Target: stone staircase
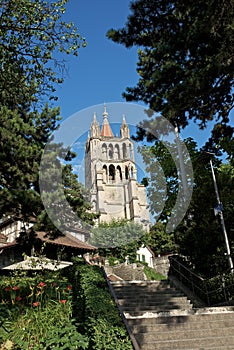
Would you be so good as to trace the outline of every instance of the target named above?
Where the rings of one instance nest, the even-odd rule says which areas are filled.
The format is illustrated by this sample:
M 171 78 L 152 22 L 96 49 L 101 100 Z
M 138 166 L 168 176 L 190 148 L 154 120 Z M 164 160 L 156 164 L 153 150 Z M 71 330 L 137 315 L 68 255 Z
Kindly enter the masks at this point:
M 118 281 L 111 282 L 117 301 L 119 307 L 125 316 L 129 330 L 135 338 L 137 345 L 134 349 L 147 350 L 185 350 L 221 350 L 234 349 L 234 307 L 198 308 L 194 308 L 191 302 L 185 295 L 169 285 L 168 281 Z

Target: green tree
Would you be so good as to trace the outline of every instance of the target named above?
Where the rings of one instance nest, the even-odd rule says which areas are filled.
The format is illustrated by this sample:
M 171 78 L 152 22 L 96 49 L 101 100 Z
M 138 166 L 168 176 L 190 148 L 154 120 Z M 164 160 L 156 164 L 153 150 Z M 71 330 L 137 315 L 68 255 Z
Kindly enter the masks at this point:
M 234 2 L 227 0 L 199 0 L 195 1 L 179 0 L 136 0 L 131 2 L 131 13 L 124 28 L 117 30 L 112 29 L 108 31 L 107 36 L 114 41 L 129 47 L 135 46 L 139 47 L 137 69 L 139 80 L 135 87 L 128 87 L 123 95 L 129 101 L 143 101 L 153 110 L 160 113 L 173 124 L 183 128 L 192 120 L 198 123 L 201 128 L 205 128 L 208 122 L 214 120 L 216 124 L 213 136 L 216 140 L 221 137 L 230 137 L 234 130 L 229 124 L 229 114 L 233 107 L 233 84 L 234 62 L 233 54 L 234 42 L 234 28 L 233 24 L 234 12 Z
M 62 20 L 67 0 L 52 1 L 48 0 L 2 0 L 0 6 L 0 142 L 0 216 L 5 215 L 18 216 L 25 220 L 33 218 L 41 223 L 42 227 L 47 227 L 49 231 L 54 229 L 47 216 L 40 197 L 39 178 L 39 167 L 44 148 L 57 128 L 60 119 L 59 108 L 51 108 L 47 102 L 54 98 L 56 87 L 63 81 L 65 65 L 64 60 L 64 54 L 72 54 L 77 56 L 79 48 L 85 45 L 85 41 L 78 32 L 73 23 L 67 23 Z M 83 190 L 72 170 L 71 165 L 65 165 L 63 170 L 62 189 L 62 194 L 66 196 L 68 202 L 76 214 L 87 219 L 90 224 L 93 215 L 85 213 L 90 207 Z M 60 160 L 70 161 L 74 155 L 62 145 L 51 145 L 52 149 L 50 157 L 53 166 L 61 167 Z M 52 186 L 52 177 L 47 173 L 48 185 Z
M 166 231 L 166 227 L 165 223 L 160 222 L 156 222 L 152 227 L 149 234 L 148 241 L 147 243 L 154 252 L 156 254 L 165 254 L 175 252 L 173 253 L 177 252 L 177 247 L 175 243 L 175 237 L 173 232 L 167 233 Z
M 209 163 L 204 160 L 201 162 L 201 157 L 198 157 L 198 161 L 202 164 L 197 165 L 198 174 L 195 177 L 195 185 L 193 197 L 190 206 L 190 211 L 175 233 L 176 239 L 183 253 L 190 256 L 198 271 L 202 273 L 206 276 L 213 276 L 219 273 L 223 273 L 229 269 L 227 254 L 224 237 L 219 214 L 216 214 L 214 209 L 217 205 L 217 201 Z M 222 202 L 224 219 L 231 250 L 231 254 L 233 254 L 234 233 L 233 228 L 234 223 L 232 214 L 233 210 L 234 181 L 233 176 L 233 167 L 229 164 L 216 164 L 215 170 L 220 197 Z M 208 171 L 204 171 L 203 166 Z
M 193 195 L 187 212 L 180 224 L 172 234 L 165 233 L 165 225 L 173 213 L 172 209 L 175 204 L 179 185 L 178 176 L 174 162 L 165 146 L 156 141 L 154 146 L 146 147 L 142 149 L 143 158 L 146 164 L 146 170 L 150 175 L 148 178 L 148 192 L 150 203 L 151 212 L 155 219 L 159 221 L 152 229 L 152 237 L 150 245 L 156 252 L 160 251 L 160 246 L 163 252 L 165 246 L 170 245 L 183 254 L 190 257 L 191 261 L 195 264 L 197 270 L 205 275 L 215 275 L 228 269 L 228 261 L 225 256 L 226 250 L 225 243 L 219 216 L 215 216 L 214 209 L 217 205 L 214 187 L 209 160 L 211 156 L 197 148 L 197 144 L 191 139 L 183 140 L 189 151 L 193 165 L 194 176 Z M 214 157 L 213 162 L 215 169 L 220 195 L 224 208 L 223 212 L 229 239 L 232 247 L 234 242 L 233 221 L 233 187 L 233 168 L 231 164 L 222 164 L 218 158 Z M 157 161 L 159 161 L 163 169 L 166 185 L 162 187 L 161 183 L 162 179 L 155 170 Z
M 7 105 L 12 109 L 19 109 L 20 105 L 25 106 L 25 103 L 41 100 L 43 94 L 48 94 L 50 99 L 52 94 L 55 90 L 56 84 L 62 83 L 65 66 L 63 57 L 58 54 L 71 54 L 78 55 L 78 50 L 81 46 L 85 46 L 85 41 L 78 32 L 73 23 L 67 23 L 63 21 L 63 14 L 65 13 L 67 0 L 52 1 L 50 0 L 2 0 L 0 6 L 0 72 L 0 100 L 2 104 Z
M 44 146 L 51 132 L 55 126 L 57 119 L 58 109 L 50 110 L 47 105 L 42 112 L 33 111 L 23 115 L 28 119 L 25 121 L 22 115 L 16 109 L 12 111 L 5 106 L 0 106 L 0 119 L 1 123 L 0 134 L 0 144 L 1 148 L 0 157 L 0 217 L 4 214 L 11 215 L 33 216 L 37 217 L 40 206 L 38 206 L 39 192 L 38 180 L 40 160 Z
M 144 244 L 147 237 L 146 233 L 143 229 L 142 225 L 136 223 L 132 221 L 113 219 L 110 223 L 102 222 L 97 227 L 93 227 L 91 234 L 90 243 L 99 248 L 99 255 L 110 258 L 114 258 L 120 261 L 120 262 L 124 262 L 127 256 L 130 262 L 136 261 L 136 252 L 139 247 Z
M 40 194 L 46 209 L 45 211 L 42 207 L 35 226 L 35 229 L 44 230 L 50 234 L 50 236 L 54 237 L 61 234 L 62 231 L 64 233 L 78 229 L 85 229 L 89 230 L 94 223 L 94 219 L 98 219 L 98 214 L 92 213 L 91 210 L 91 204 L 89 200 L 89 193 L 79 181 L 77 175 L 72 172 L 72 168 L 70 164 L 66 165 L 62 166 L 62 181 L 59 187 L 56 183 L 57 172 L 61 165 L 51 168 L 47 175 L 43 179 L 46 186 L 42 185 L 44 191 Z

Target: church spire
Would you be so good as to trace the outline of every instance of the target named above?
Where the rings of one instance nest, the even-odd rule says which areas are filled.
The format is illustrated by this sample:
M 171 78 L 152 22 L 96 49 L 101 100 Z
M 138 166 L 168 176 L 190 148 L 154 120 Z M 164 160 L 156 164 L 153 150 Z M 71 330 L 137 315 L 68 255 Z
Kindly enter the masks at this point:
M 102 128 L 101 132 L 101 136 L 106 137 L 112 137 L 114 136 L 109 123 L 108 118 L 108 114 L 106 109 L 106 105 L 104 105 L 103 120 Z
M 130 138 L 130 133 L 129 128 L 126 122 L 125 115 L 123 115 L 122 124 L 120 128 L 121 139 L 122 138 Z
M 100 126 L 96 118 L 96 113 L 94 113 L 93 120 L 91 124 L 90 130 L 91 134 L 92 139 L 94 137 L 100 137 Z

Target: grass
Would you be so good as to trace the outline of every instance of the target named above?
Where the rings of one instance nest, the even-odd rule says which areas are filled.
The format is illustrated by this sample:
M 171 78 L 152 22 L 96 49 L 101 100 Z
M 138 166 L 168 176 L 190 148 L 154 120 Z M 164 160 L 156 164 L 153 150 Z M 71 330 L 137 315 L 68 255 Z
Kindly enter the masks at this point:
M 144 267 L 144 272 L 147 278 L 147 280 L 166 280 L 167 278 L 167 277 L 157 272 L 152 268 L 147 266 Z

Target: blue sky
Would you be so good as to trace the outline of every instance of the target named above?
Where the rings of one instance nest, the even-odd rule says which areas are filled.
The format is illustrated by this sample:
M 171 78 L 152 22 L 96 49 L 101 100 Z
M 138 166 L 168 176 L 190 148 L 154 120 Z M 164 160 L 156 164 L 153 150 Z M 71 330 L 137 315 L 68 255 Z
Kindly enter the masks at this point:
M 58 88 L 57 93 L 61 110 L 61 114 L 64 119 L 84 109 L 94 105 L 112 102 L 123 102 L 122 93 L 127 86 L 134 86 L 138 80 L 138 76 L 136 71 L 137 55 L 137 48 L 127 49 L 124 46 L 117 44 L 106 38 L 107 31 L 112 28 L 117 29 L 123 27 L 126 22 L 129 11 L 130 0 L 120 0 L 116 1 L 112 0 L 70 0 L 67 5 L 67 11 L 65 17 L 66 21 L 73 21 L 87 41 L 87 48 L 81 48 L 78 57 L 71 57 L 67 56 L 67 67 L 68 71 L 64 83 Z M 209 131 L 200 131 L 194 122 L 181 133 L 182 137 L 193 136 L 201 147 L 209 135 Z
M 127 85 L 134 85 L 137 81 L 137 74 L 135 69 L 137 60 L 137 48 L 127 50 L 122 46 L 114 43 L 106 38 L 106 33 L 111 27 L 118 28 L 123 27 L 129 12 L 129 0 L 120 0 L 116 1 L 110 0 L 70 0 L 67 6 L 66 20 L 71 20 L 76 24 L 80 33 L 87 39 L 87 47 L 80 49 L 78 58 L 67 57 L 68 74 L 63 85 L 58 89 L 59 103 L 61 107 L 62 116 L 66 118 L 72 114 L 82 109 L 90 106 L 107 102 L 115 102 L 124 101 L 121 95 Z
M 128 49 L 107 39 L 106 34 L 109 29 L 113 28 L 115 29 L 122 28 L 126 22 L 129 11 L 130 0 L 70 0 L 67 5 L 67 11 L 65 17 L 65 21 L 73 21 L 78 28 L 80 34 L 86 38 L 88 47 L 80 49 L 78 57 L 72 57 L 66 56 L 67 75 L 63 84 L 58 87 L 57 94 L 59 98 L 58 103 L 61 109 L 61 114 L 64 121 L 72 116 L 76 116 L 69 125 L 70 129 L 81 128 L 77 135 L 78 139 L 88 129 L 93 115 L 93 111 L 97 112 L 98 119 L 101 124 L 102 118 L 103 103 L 120 102 L 125 102 L 122 95 L 127 86 L 134 86 L 138 80 L 138 76 L 136 71 L 137 55 L 137 48 Z M 202 131 L 192 122 L 181 134 L 182 138 L 189 137 L 193 137 L 198 143 L 200 147 L 204 144 L 208 137 L 211 126 L 206 130 Z M 113 118 L 110 112 L 110 122 L 121 122 L 122 114 Z M 126 115 L 127 121 L 131 120 L 132 125 L 134 116 Z M 80 114 L 83 109 L 88 113 Z M 97 105 L 97 107 L 89 108 Z

